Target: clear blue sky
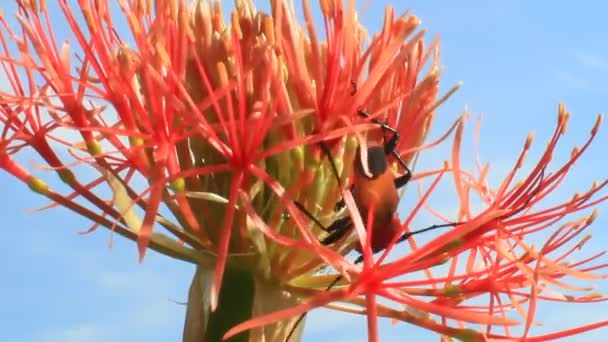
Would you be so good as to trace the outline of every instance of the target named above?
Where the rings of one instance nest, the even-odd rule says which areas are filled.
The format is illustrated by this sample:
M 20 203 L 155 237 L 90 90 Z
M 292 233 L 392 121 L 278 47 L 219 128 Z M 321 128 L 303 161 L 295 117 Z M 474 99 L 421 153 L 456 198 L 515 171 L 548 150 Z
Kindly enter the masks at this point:
M 481 157 L 497 167 L 508 165 L 513 161 L 529 131 L 537 131 L 537 154 L 554 127 L 558 101 L 564 101 L 572 114 L 568 135 L 563 139 L 561 153 L 568 153 L 572 145 L 583 143 L 598 112 L 607 112 L 608 46 L 606 42 L 605 14 L 608 6 L 597 0 L 578 7 L 570 3 L 519 1 L 410 1 L 398 6 L 398 12 L 410 6 L 429 33 L 428 39 L 441 32 L 442 63 L 445 67 L 442 82 L 445 89 L 456 82 L 463 81 L 465 86 L 438 112 L 435 136 L 467 107 L 472 114 L 484 114 Z M 36 208 L 47 203 L 5 174 L 0 173 L 0 213 L 5 220 L 1 228 L 3 245 L 0 249 L 0 267 L 3 276 L 0 285 L 0 341 L 33 342 L 88 341 L 180 341 L 185 308 L 171 301 L 185 301 L 193 267 L 152 253 L 148 254 L 144 264 L 138 264 L 135 246 L 119 238 L 114 239 L 113 251 L 108 251 L 109 234 L 102 228 L 92 235 L 80 236 L 75 233 L 88 226 L 88 222 L 66 210 L 56 209 L 34 214 L 26 212 L 24 208 Z M 331 336 L 333 341 L 363 341 L 366 331 L 365 321 L 354 316 L 319 309 L 309 316 L 305 341 L 314 341 Z M 540 333 L 587 322 L 608 319 L 608 305 L 545 306 L 537 317 L 546 324 L 536 331 Z M 565 199 L 574 191 L 587 188 L 592 180 L 607 177 L 605 147 L 608 143 L 608 127 L 604 128 L 593 147 L 576 168 L 561 191 Z M 438 341 L 436 337 L 412 326 L 382 322 L 381 327 L 382 341 Z M 591 230 L 595 241 L 588 245 L 589 251 L 599 251 L 607 245 L 607 205 L 601 205 L 603 212 Z M 375 1 L 362 19 L 371 32 L 377 31 L 385 1 Z M 419 169 L 447 158 L 447 147 L 420 159 Z M 608 338 L 608 329 L 575 337 L 571 341 L 594 341 Z M 2 5 L 6 17 L 14 11 L 12 6 Z M 608 287 L 605 281 L 598 289 L 606 291 Z M 472 136 L 472 124 L 467 132 Z M 58 19 L 57 28 L 64 23 Z

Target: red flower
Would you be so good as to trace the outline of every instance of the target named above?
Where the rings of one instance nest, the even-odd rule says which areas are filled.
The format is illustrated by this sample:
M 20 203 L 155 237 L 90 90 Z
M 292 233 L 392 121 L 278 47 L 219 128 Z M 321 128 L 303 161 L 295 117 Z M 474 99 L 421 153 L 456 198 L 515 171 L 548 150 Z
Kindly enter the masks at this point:
M 575 251 L 580 250 L 589 236 L 576 239 L 595 219 L 597 211 L 554 228 L 555 224 L 568 215 L 590 208 L 607 199 L 608 195 L 598 196 L 608 182 L 595 183 L 587 192 L 573 196 L 569 201 L 542 207 L 543 201 L 550 197 L 597 134 L 601 121 L 600 115 L 583 147 L 574 149 L 569 160 L 550 173 L 550 163 L 560 137 L 564 134 L 569 115 L 560 104 L 556 130 L 541 158 L 523 180 L 513 184 L 517 172 L 522 166 L 532 142 L 532 135 L 527 139 L 520 157 L 497 190 L 492 190 L 486 182 L 487 168 L 483 168 L 479 178 L 460 167 L 460 146 L 464 120 L 459 125 L 456 133 L 450 170 L 460 199 L 460 225 L 419 247 L 412 243 L 412 252 L 389 262 L 383 262 L 394 246 L 395 240 L 375 262 L 368 253 L 364 253 L 364 263 L 361 269 L 350 267 L 348 271 L 351 281 L 349 286 L 327 292 L 319 291 L 305 304 L 251 320 L 231 330 L 227 336 L 231 336 L 240 331 L 299 314 L 324 304 L 343 311 L 367 313 L 370 340 L 377 340 L 377 317 L 382 316 L 404 321 L 435 331 L 439 334 L 465 340 L 523 339 L 530 340 L 548 340 L 576 334 L 608 325 L 608 320 L 541 336 L 527 337 L 540 300 L 584 303 L 606 301 L 604 296 L 564 282 L 564 278 L 584 280 L 599 280 L 607 277 L 593 272 L 605 268 L 608 264 L 589 265 L 605 253 L 600 253 L 578 261 L 568 261 Z M 471 192 L 477 192 L 488 206 L 479 213 L 473 213 L 470 208 Z M 511 315 L 514 310 L 526 322 L 523 336 L 513 336 L 508 328 L 520 323 Z M 534 234 L 550 229 L 550 234 L 540 249 L 535 248 L 530 241 L 538 241 Z M 406 310 L 399 311 L 377 301 L 378 296 L 406 306 Z M 403 281 L 393 279 L 423 271 L 428 278 Z M 346 301 L 363 307 L 359 310 L 330 304 L 337 301 Z M 448 271 L 446 275 L 438 277 L 432 275 L 432 269 L 440 264 Z M 483 333 L 465 327 L 468 322 L 487 327 Z M 404 232 L 418 211 L 418 206 L 401 226 Z M 489 297 L 488 304 L 467 304 L 475 299 Z M 565 292 L 581 291 L 589 293 L 578 297 Z M 441 323 L 435 322 L 428 314 L 436 315 L 443 318 Z M 495 332 L 497 327 L 504 327 L 506 334 Z M 436 187 L 434 182 L 429 191 Z
M 459 160 L 464 118 L 435 142 L 424 144 L 435 110 L 458 86 L 439 99 L 438 41 L 425 46 L 417 17 L 386 9 L 383 30 L 368 40 L 354 7 L 338 1 L 320 1 L 325 33 L 320 39 L 308 1 L 303 2 L 305 26 L 300 26 L 287 1 L 272 1 L 272 15 L 258 12 L 251 1 L 238 1 L 227 26 L 220 3 L 158 0 L 154 2 L 120 1 L 121 17 L 130 32 L 123 34 L 107 1 L 79 0 L 76 7 L 63 0 L 57 4 L 74 38 L 59 46 L 45 2 L 20 1 L 16 24 L 0 16 L 0 59 L 11 89 L 0 93 L 0 167 L 55 204 L 63 206 L 94 221 L 88 232 L 102 226 L 136 242 L 142 261 L 148 248 L 198 266 L 190 295 L 185 336 L 199 341 L 217 327 L 206 324 L 221 301 L 239 293 L 221 293 L 223 279 L 238 273 L 257 290 L 275 288 L 273 301 L 258 294 L 242 299 L 246 318 L 256 317 L 233 328 L 227 335 L 299 315 L 317 306 L 337 307 L 336 301 L 350 301 L 368 316 L 370 341 L 377 340 L 377 317 L 392 317 L 460 339 L 510 338 L 510 332 L 496 333 L 494 326 L 508 327 L 519 322 L 507 312 L 516 310 L 526 324 L 523 337 L 527 337 L 538 300 L 599 301 L 605 298 L 593 295 L 578 297 L 556 291 L 587 290 L 568 285 L 562 278 L 599 279 L 593 272 L 607 265 L 588 266 L 601 255 L 577 261 L 566 261 L 583 243 L 574 241 L 593 220 L 595 214 L 552 228 L 561 218 L 603 202 L 605 181 L 561 204 L 542 207 L 595 136 L 599 121 L 586 144 L 573 152 L 569 161 L 557 169 L 548 165 L 569 117 L 561 106 L 555 135 L 532 171 L 518 183 L 513 183 L 531 142 L 528 138 L 520 159 L 500 187 L 493 189 L 486 183 L 488 168 L 482 168 L 477 176 L 461 167 Z M 416 207 L 402 223 L 395 215 L 387 228 L 375 223 L 378 202 L 362 209 L 344 185 L 352 181 L 357 152 L 384 139 L 384 132 L 372 119 L 384 120 L 401 135 L 388 165 L 395 177 L 405 174 L 395 155 L 408 164 L 418 153 L 441 143 L 456 129 L 451 165 L 417 174 L 412 179 L 436 177 Z M 454 221 L 459 224 L 420 248 L 409 238 L 412 251 L 388 263 L 387 256 L 423 208 L 438 182 L 451 174 L 461 207 Z M 27 147 L 36 152 L 70 189 L 62 194 L 18 162 L 17 155 Z M 309 220 L 311 216 L 325 226 L 348 215 L 352 218 L 356 238 L 339 239 L 329 247 L 320 243 L 327 233 Z M 317 272 L 330 265 L 346 278 L 332 291 L 320 290 L 335 280 L 336 275 L 317 276 Z M 279 323 L 258 333 L 273 338 L 287 334 L 292 325 Z M 540 250 L 530 245 L 529 235 L 543 231 L 551 232 Z M 483 198 L 487 208 L 477 214 L 470 209 L 473 193 Z M 355 248 L 363 253 L 363 265 L 359 267 L 343 256 Z M 428 278 L 409 281 L 395 278 L 422 271 Z M 378 297 L 407 306 L 403 311 L 379 303 Z M 376 261 L 371 254 L 391 238 L 392 242 Z M 335 205 L 343 196 L 349 211 L 335 212 Z M 607 324 L 602 323 L 560 333 L 564 336 Z M 431 275 L 441 263 L 447 266 L 445 277 Z M 483 333 L 466 328 L 464 322 L 484 325 Z M 488 297 L 486 306 L 467 301 Z M 430 313 L 442 317 L 441 323 L 431 320 Z M 78 171 L 88 168 L 94 176 Z

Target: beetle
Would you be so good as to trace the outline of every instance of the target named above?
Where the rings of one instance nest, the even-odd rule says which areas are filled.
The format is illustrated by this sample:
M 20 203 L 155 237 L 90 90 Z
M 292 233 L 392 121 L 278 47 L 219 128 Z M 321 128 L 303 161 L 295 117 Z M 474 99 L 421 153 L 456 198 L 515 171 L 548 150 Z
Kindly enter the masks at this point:
M 355 165 L 351 190 L 354 201 L 362 217 L 366 219 L 369 214 L 374 214 L 371 248 L 373 253 L 386 249 L 391 242 L 399 232 L 401 224 L 397 212 L 399 201 L 398 190 L 404 186 L 411 180 L 412 172 L 396 151 L 399 140 L 399 133 L 386 123 L 375 118 L 369 120 L 379 125 L 383 130 L 384 144 L 371 143 L 367 148 L 364 161 L 359 146 L 355 156 Z M 325 227 L 300 203 L 295 200 L 294 205 L 320 228 L 329 234 L 320 241 L 324 245 L 330 245 L 344 238 L 353 229 L 353 223 L 350 216 L 346 216 L 335 221 L 329 226 Z M 416 234 L 440 228 L 456 226 L 461 223 L 449 223 L 447 224 L 434 225 L 423 229 L 407 232 L 397 239 L 396 243 L 404 241 Z M 331 152 L 325 143 L 321 142 L 320 146 L 329 159 L 330 165 L 340 187 L 341 183 Z M 406 172 L 396 178 L 389 165 L 389 156 L 394 157 Z M 285 341 L 288 342 L 306 313 L 304 313 L 296 320 Z M 329 291 L 343 276 L 339 275 L 325 290 Z M 336 204 L 336 212 L 346 206 L 343 199 Z M 365 118 L 369 118 L 369 114 L 362 110 L 358 110 L 358 114 Z M 362 254 L 355 261 L 355 265 L 363 261 Z M 355 248 L 361 253 L 361 245 Z M 390 138 L 386 138 L 387 133 L 391 134 Z M 369 212 L 373 205 L 373 213 Z M 370 172 L 366 174 L 365 169 Z
M 395 220 L 399 201 L 398 190 L 409 182 L 412 176 L 410 169 L 395 150 L 399 140 L 399 133 L 384 122 L 374 118 L 370 120 L 381 126 L 383 130 L 385 141 L 383 145 L 373 143 L 367 146 L 366 154 L 361 153 L 361 147 L 357 148 L 351 191 L 355 202 L 363 218 L 367 218 L 370 210 L 374 207 L 373 231 L 371 245 L 374 253 L 386 248 L 399 229 L 399 219 Z M 327 229 L 328 235 L 320 242 L 325 245 L 329 245 L 343 238 L 353 227 L 352 219 L 348 216 L 332 223 Z M 389 165 L 388 155 L 396 159 L 406 172 L 396 178 Z M 365 111 L 359 110 L 358 114 L 364 117 L 370 117 Z M 343 200 L 336 205 L 343 208 Z M 387 131 L 392 135 L 386 140 Z M 330 163 L 334 160 L 329 155 Z M 367 168 L 369 173 L 364 172 Z M 366 155 L 366 160 L 362 159 Z
M 398 205 L 400 200 L 398 190 L 404 186 L 411 180 L 412 172 L 396 151 L 400 136 L 396 130 L 381 120 L 371 118 L 370 121 L 376 123 L 383 129 L 384 144 L 371 143 L 367 146 L 365 162 L 358 147 L 354 160 L 355 164 L 351 189 L 354 201 L 362 217 L 367 219 L 370 208 L 374 206 L 373 217 L 373 231 L 371 245 L 373 254 L 382 250 L 388 246 L 400 229 L 400 221 L 397 214 Z M 324 245 L 330 245 L 340 240 L 348 234 L 353 228 L 353 223 L 350 216 L 346 216 L 335 221 L 329 226 L 325 227 L 299 202 L 293 203 L 313 222 L 329 234 L 320 241 Z M 455 226 L 459 223 L 447 223 L 449 224 L 434 225 L 417 231 L 407 232 L 396 241 L 398 243 L 407 239 L 412 235 L 439 228 Z M 395 158 L 406 173 L 396 177 L 389 166 L 389 156 Z M 328 157 L 332 170 L 340 185 L 341 184 L 336 167 L 328 147 L 321 142 L 321 148 Z M 342 199 L 336 205 L 336 212 L 346 206 Z M 358 114 L 365 118 L 369 118 L 369 114 L 362 110 L 358 110 Z M 364 161 L 366 164 L 369 174 L 365 173 Z M 392 135 L 387 139 L 387 132 Z M 360 251 L 360 245 L 356 249 Z
M 372 205 L 374 218 L 372 227 L 373 231 L 371 244 L 371 248 L 373 253 L 386 249 L 400 229 L 400 221 L 396 212 L 399 201 L 398 190 L 409 182 L 412 176 L 411 171 L 395 150 L 399 141 L 399 133 L 387 124 L 373 117 L 371 121 L 381 126 L 384 134 L 384 145 L 372 144 L 367 147 L 367 157 L 364 162 L 359 146 L 355 158 L 355 165 L 351 190 L 354 201 L 363 218 L 367 218 Z M 352 218 L 348 216 L 338 219 L 326 228 L 302 205 L 297 201 L 293 203 L 312 221 L 329 234 L 320 241 L 325 245 L 329 245 L 338 241 L 348 234 L 353 227 Z M 455 222 L 451 223 L 434 225 L 421 229 L 407 232 L 397 239 L 396 244 L 404 241 L 417 234 L 440 228 L 453 227 L 464 224 L 464 222 Z M 512 212 L 504 215 L 510 216 L 522 210 L 541 190 L 545 170 L 543 166 L 536 183 L 536 190 L 526 201 Z M 405 171 L 403 175 L 395 177 L 390 169 L 388 159 L 389 155 L 395 158 Z M 322 141 L 320 146 L 328 157 L 332 170 L 340 185 L 340 181 L 337 170 L 329 149 Z M 294 332 L 307 313 L 303 313 L 295 322 L 285 341 L 288 342 Z M 324 291 L 329 291 L 342 279 L 342 275 L 338 275 L 328 286 Z M 346 206 L 343 199 L 336 204 L 336 212 Z M 358 114 L 369 119 L 369 114 L 359 109 Z M 355 265 L 363 261 L 362 254 L 355 261 Z M 369 174 L 364 171 L 363 162 L 366 164 Z M 387 132 L 393 134 L 390 138 L 386 139 Z M 361 246 L 357 246 L 356 250 L 361 251 Z

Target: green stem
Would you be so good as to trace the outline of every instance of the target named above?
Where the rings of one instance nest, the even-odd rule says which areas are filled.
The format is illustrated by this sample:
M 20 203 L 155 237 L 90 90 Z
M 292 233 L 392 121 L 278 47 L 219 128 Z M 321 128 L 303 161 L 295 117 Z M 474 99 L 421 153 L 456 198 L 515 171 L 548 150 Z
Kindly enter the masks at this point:
M 255 290 L 255 275 L 250 271 L 226 268 L 219 297 L 216 311 L 210 313 L 206 335 L 205 342 L 220 342 L 227 331 L 233 327 L 251 318 L 254 300 Z M 226 341 L 233 342 L 249 342 L 249 329 L 231 338 Z
M 252 318 L 297 305 L 297 299 L 288 295 L 280 285 L 244 269 L 227 268 L 224 277 L 216 312 L 210 313 L 210 295 L 214 274 L 213 265 L 198 265 L 189 291 L 186 318 L 184 327 L 183 342 L 212 342 L 220 341 L 227 331 L 236 325 Z M 284 341 L 298 317 L 293 317 L 284 321 L 280 321 L 250 330 L 236 336 L 229 340 L 238 342 L 243 341 L 249 342 L 262 340 L 271 341 Z M 291 338 L 289 342 L 300 342 L 303 325 L 301 323 Z

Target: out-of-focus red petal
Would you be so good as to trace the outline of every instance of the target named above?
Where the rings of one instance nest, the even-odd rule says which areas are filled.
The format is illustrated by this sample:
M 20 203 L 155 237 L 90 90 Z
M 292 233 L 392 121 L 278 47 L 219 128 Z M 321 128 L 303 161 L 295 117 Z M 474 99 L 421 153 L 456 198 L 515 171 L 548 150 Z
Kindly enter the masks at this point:
M 224 219 L 224 223 L 222 227 L 218 248 L 216 265 L 213 283 L 211 289 L 211 310 L 214 311 L 216 309 L 219 292 L 221 288 L 224 271 L 228 253 L 228 250 L 236 206 L 237 201 L 237 197 L 243 181 L 245 178 L 245 173 L 237 173 L 234 177 L 230 189 L 229 201 Z
M 366 296 L 367 317 L 368 335 L 368 342 L 377 342 L 379 334 L 378 333 L 378 317 L 376 297 L 373 293 Z

